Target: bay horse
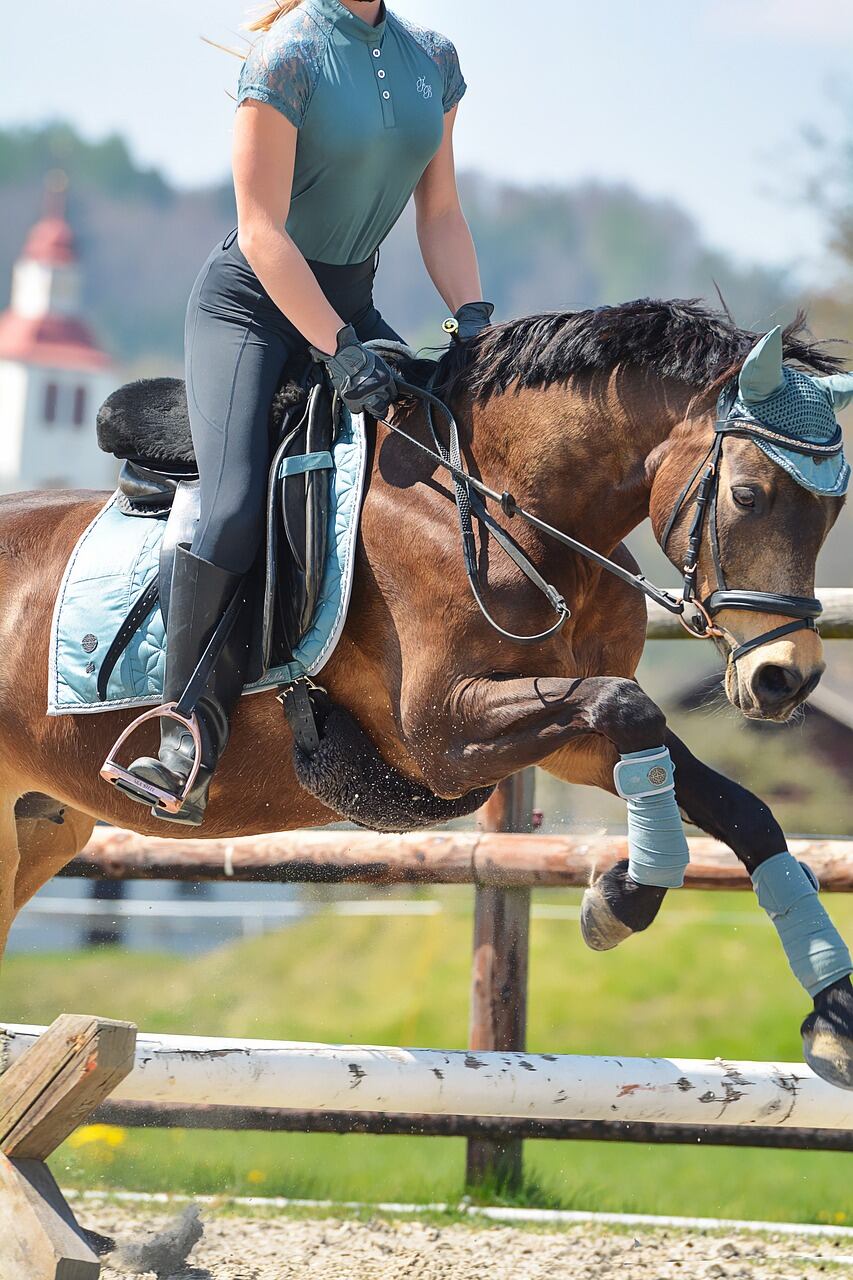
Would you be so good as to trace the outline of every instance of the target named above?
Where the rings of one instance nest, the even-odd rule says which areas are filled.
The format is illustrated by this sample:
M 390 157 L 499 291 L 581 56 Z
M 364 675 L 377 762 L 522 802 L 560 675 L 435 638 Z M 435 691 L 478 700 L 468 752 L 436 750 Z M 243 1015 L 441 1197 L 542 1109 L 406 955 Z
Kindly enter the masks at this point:
M 535 763 L 565 781 L 614 790 L 613 771 L 621 753 L 667 744 L 675 763 L 678 805 L 691 822 L 729 845 L 750 872 L 787 845 L 767 804 L 702 763 L 666 726 L 664 715 L 634 680 L 646 635 L 646 602 L 624 582 L 516 520 L 512 532 L 518 544 L 571 606 L 571 617 L 557 634 L 535 647 L 513 643 L 488 626 L 468 590 L 449 478 L 431 459 L 379 423 L 376 428 L 369 487 L 363 506 L 355 584 L 346 631 L 320 679 L 332 698 L 355 716 L 389 765 L 441 797 L 458 797 Z M 678 499 L 712 442 L 718 393 L 737 373 L 759 337 L 697 303 L 644 301 L 595 310 L 534 316 L 499 325 L 440 360 L 434 384 L 445 390 L 459 421 L 463 453 L 472 474 L 634 573 L 637 568 L 622 540 L 649 515 L 659 541 Z M 76 541 L 106 498 L 86 491 L 6 495 L 0 504 L 0 952 L 15 915 L 37 890 L 84 847 L 97 819 L 154 836 L 194 834 L 159 822 L 99 778 L 99 767 L 131 713 L 46 717 L 50 620 L 62 573 Z M 729 440 L 718 478 L 716 525 L 730 586 L 799 597 L 814 595 L 815 560 L 843 502 L 807 492 L 748 439 Z M 273 691 L 243 699 L 234 717 L 233 736 L 216 778 L 201 835 L 223 838 L 322 825 L 338 818 L 296 783 L 288 730 Z M 726 666 L 728 700 L 747 717 L 784 722 L 807 697 L 825 669 L 820 638 L 814 629 L 785 630 Z M 853 989 L 848 976 L 819 993 L 802 1028 L 807 1059 L 833 1082 L 853 1088 Z M 547 603 L 512 560 L 492 554 L 480 528 L 478 554 L 491 612 L 511 631 L 542 630 Z M 621 938 L 650 926 L 667 891 L 630 882 L 623 863 L 597 882 L 596 890 Z M 725 609 L 715 641 L 725 654 L 788 621 L 768 613 Z M 784 357 L 804 370 L 831 375 L 839 363 L 809 342 L 799 321 L 784 332 Z M 15 812 L 19 798 L 34 791 L 53 798 L 65 809 L 63 825 Z M 713 556 L 704 537 L 696 568 L 699 598 L 714 588 Z M 689 520 L 679 520 L 667 541 L 667 555 L 680 566 L 687 552 Z M 431 443 L 422 408 L 414 405 L 405 420 L 415 438 Z

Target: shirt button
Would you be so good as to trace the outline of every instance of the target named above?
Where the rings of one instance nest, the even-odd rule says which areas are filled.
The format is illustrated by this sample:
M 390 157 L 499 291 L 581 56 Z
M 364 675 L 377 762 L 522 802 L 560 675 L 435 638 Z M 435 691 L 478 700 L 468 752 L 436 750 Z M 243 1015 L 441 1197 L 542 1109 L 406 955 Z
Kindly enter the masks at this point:
M 383 91 L 382 95 L 383 99 L 387 100 L 390 99 L 390 93 L 386 90 L 387 91 Z
M 379 69 L 378 73 L 378 78 L 383 79 L 385 78 L 386 74 L 384 70 L 385 69 Z
M 374 48 L 372 51 L 374 58 L 379 58 L 381 55 L 381 50 L 378 48 Z

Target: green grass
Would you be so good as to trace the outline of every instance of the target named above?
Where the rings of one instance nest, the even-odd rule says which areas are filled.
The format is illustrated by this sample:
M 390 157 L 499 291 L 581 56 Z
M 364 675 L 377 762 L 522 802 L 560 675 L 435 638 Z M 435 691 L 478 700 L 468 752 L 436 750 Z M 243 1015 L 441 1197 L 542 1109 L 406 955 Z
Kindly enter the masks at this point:
M 47 1023 L 62 1009 L 135 1020 L 144 1030 L 255 1037 L 459 1047 L 466 1043 L 471 926 L 467 893 L 441 893 L 450 909 L 437 916 L 399 919 L 315 918 L 289 930 L 191 959 L 103 951 L 75 956 L 11 956 L 0 982 L 0 1007 L 4 1020 Z M 529 1048 L 545 1051 L 799 1060 L 798 1025 L 809 1003 L 789 973 L 772 928 L 760 919 L 752 895 L 684 893 L 671 895 L 655 928 L 606 956 L 585 951 L 575 922 L 536 921 L 532 932 Z M 287 1195 L 341 1199 L 456 1200 L 462 1192 L 464 1145 L 461 1140 L 133 1131 L 102 1135 L 83 1130 L 84 1145 L 65 1145 L 51 1163 L 65 1185 L 224 1194 Z M 850 1157 L 838 1154 L 533 1142 L 527 1145 L 528 1202 L 565 1207 L 853 1223 Z M 845 935 L 853 936 L 853 900 L 831 897 L 827 903 Z M 578 902 L 576 894 L 547 894 L 543 901 Z

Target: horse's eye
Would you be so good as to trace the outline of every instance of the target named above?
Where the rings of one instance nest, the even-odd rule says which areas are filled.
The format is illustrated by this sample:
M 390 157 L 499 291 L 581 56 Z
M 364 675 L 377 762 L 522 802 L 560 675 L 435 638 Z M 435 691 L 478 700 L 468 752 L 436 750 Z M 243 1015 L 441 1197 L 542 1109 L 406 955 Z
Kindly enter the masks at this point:
M 756 496 L 755 491 L 752 487 L 746 486 L 734 486 L 731 492 L 735 504 L 742 508 L 751 509 L 755 507 L 756 503 Z

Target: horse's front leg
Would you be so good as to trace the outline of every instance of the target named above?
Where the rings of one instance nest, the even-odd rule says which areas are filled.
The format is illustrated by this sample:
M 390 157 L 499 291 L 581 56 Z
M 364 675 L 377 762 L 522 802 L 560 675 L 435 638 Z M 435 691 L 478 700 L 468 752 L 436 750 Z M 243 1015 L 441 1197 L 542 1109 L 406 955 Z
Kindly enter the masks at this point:
M 786 848 L 784 834 L 767 805 L 751 793 L 699 761 L 676 735 L 667 729 L 664 738 L 674 765 L 675 796 L 679 807 L 694 824 L 731 847 L 751 874 L 760 864 Z M 581 917 L 583 937 L 592 950 L 605 950 L 613 948 L 632 934 L 647 929 L 657 915 L 668 886 L 642 883 L 649 878 L 638 874 L 631 860 L 625 859 L 598 878 L 584 896 Z M 607 778 L 602 778 L 597 785 L 607 786 Z
M 758 899 L 774 923 L 795 976 L 814 1001 L 814 1008 L 801 1027 L 806 1062 L 822 1077 L 843 1088 L 853 1089 L 853 987 L 849 978 L 853 968 L 849 951 L 817 896 L 817 886 L 788 851 L 785 837 L 768 806 L 755 795 L 701 763 L 674 734 L 668 734 L 668 742 L 676 768 L 677 795 L 682 809 L 696 825 L 731 847 L 751 875 Z
M 606 676 L 583 678 L 491 676 L 463 679 L 441 694 L 430 683 L 401 697 L 401 725 L 405 744 L 418 763 L 427 784 L 439 795 L 453 797 L 479 787 L 492 785 L 520 769 L 539 762 L 568 745 L 595 734 L 605 738 L 618 756 L 662 750 L 666 725 L 663 713 L 632 679 Z
M 841 1087 L 853 1089 L 853 992 L 850 954 L 820 901 L 810 877 L 789 853 L 784 833 L 766 803 L 752 793 L 699 761 L 676 735 L 667 730 L 666 739 L 675 767 L 676 796 L 680 807 L 693 823 L 730 847 L 748 870 L 760 901 L 776 927 L 793 972 L 814 1001 L 814 1008 L 801 1027 L 805 1059 L 820 1076 Z M 583 915 L 597 925 L 600 934 L 616 941 L 637 930 L 633 921 L 657 910 L 660 903 L 651 889 L 634 884 L 625 861 L 604 874 L 585 896 Z M 589 923 L 584 934 L 590 941 Z
M 562 755 L 571 755 L 572 769 L 566 777 L 618 790 L 628 801 L 630 858 L 617 876 L 603 877 L 585 901 L 584 936 L 594 949 L 606 949 L 651 924 L 668 888 L 681 884 L 689 855 L 672 783 L 672 763 L 665 742 L 666 723 L 662 712 L 635 681 L 623 677 L 602 676 L 570 680 L 555 678 L 478 678 L 462 682 L 444 701 L 444 713 L 437 716 L 435 695 L 414 700 L 403 707 L 403 724 L 407 742 L 428 782 L 438 793 L 451 795 L 492 783 L 528 765 L 543 762 L 548 769 Z M 612 882 L 614 902 L 607 901 Z

